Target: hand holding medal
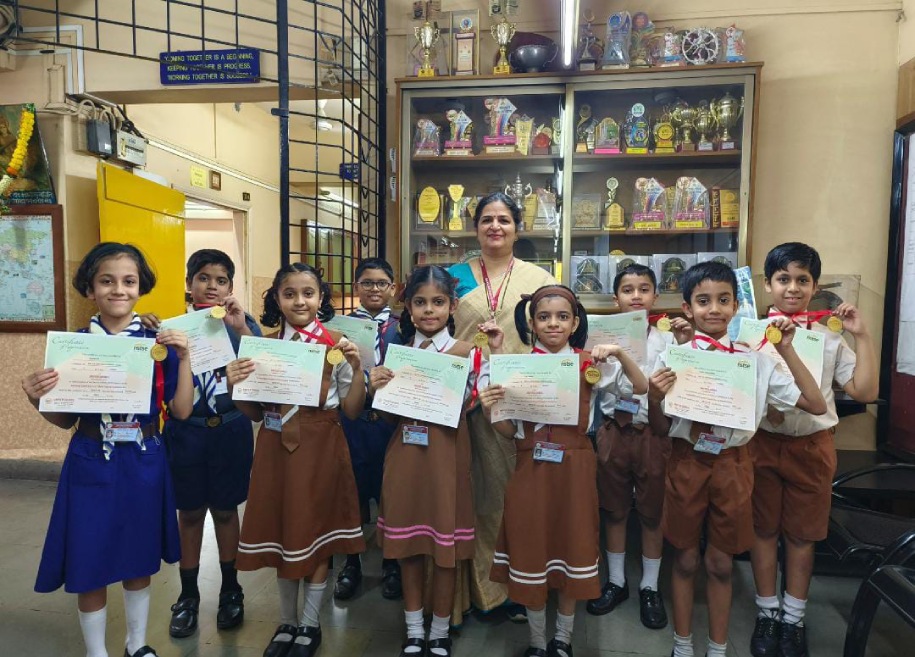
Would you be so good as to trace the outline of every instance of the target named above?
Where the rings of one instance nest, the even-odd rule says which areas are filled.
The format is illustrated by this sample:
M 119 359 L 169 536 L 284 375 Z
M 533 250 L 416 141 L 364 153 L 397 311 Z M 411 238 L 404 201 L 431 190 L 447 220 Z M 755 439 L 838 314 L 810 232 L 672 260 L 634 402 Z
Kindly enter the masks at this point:
M 345 360 L 350 364 L 354 371 L 359 371 L 362 367 L 358 346 L 344 336 L 338 343 L 328 350 L 326 356 L 328 363 L 334 366 L 339 365 Z
M 765 331 L 765 340 L 771 343 L 779 352 L 791 345 L 795 333 L 796 325 L 791 318 L 784 316 L 775 316 Z
M 188 342 L 186 334 L 182 331 L 171 329 L 167 329 L 159 332 L 156 339 L 157 343 L 151 348 L 150 353 L 151 357 L 158 362 L 164 361 L 167 356 L 167 347 L 171 347 L 175 350 L 179 360 L 185 360 L 189 358 Z
M 593 362 L 600 363 L 606 363 L 610 357 L 617 358 L 623 349 L 617 345 L 609 344 L 603 345 L 595 345 L 591 350 L 591 357 Z M 590 361 L 589 361 L 585 370 L 585 379 L 587 383 L 594 385 L 600 381 L 602 375 L 600 370 Z
M 504 340 L 504 332 L 498 324 L 495 319 L 491 319 L 478 326 L 478 332 L 473 339 L 473 343 L 475 347 L 482 348 L 488 345 L 492 353 L 502 353 L 502 348 Z

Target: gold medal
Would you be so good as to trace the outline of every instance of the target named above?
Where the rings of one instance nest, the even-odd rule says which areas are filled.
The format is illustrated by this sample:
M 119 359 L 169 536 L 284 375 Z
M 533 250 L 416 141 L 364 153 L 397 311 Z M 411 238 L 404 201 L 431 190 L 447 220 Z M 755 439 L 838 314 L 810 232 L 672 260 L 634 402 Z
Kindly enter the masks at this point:
M 671 321 L 668 317 L 663 317 L 657 320 L 656 325 L 657 329 L 663 332 L 671 332 Z
M 830 331 L 838 333 L 843 330 L 843 322 L 837 315 L 833 315 L 828 318 L 826 323 L 827 327 Z
M 223 319 L 227 313 L 226 309 L 222 306 L 213 306 L 210 310 L 209 316 L 216 319 Z
M 765 337 L 771 344 L 775 345 L 780 343 L 782 339 L 782 332 L 777 326 L 771 325 L 766 328 L 765 333 Z
M 484 332 L 480 331 L 475 334 L 472 340 L 474 346 L 481 349 L 487 347 L 489 344 L 489 339 L 488 335 Z
M 329 364 L 335 366 L 341 363 L 345 360 L 343 353 L 340 349 L 336 348 L 331 348 L 327 353 L 326 357 Z
M 596 384 L 601 378 L 601 373 L 599 369 L 591 364 L 585 371 L 585 378 L 586 382 L 592 385 Z
M 150 355 L 155 361 L 160 362 L 165 360 L 167 356 L 168 351 L 166 346 L 158 343 L 151 347 L 150 351 Z

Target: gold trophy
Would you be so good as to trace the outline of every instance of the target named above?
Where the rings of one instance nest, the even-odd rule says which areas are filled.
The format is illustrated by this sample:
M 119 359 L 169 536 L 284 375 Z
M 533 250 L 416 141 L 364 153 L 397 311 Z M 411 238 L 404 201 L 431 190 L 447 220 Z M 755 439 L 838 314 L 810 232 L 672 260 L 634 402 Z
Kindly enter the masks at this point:
M 695 125 L 696 129 L 699 134 L 698 147 L 698 151 L 714 151 L 714 143 L 709 137 L 716 130 L 718 123 L 711 111 L 708 103 L 704 100 L 699 103 Z
M 448 227 L 448 232 L 459 232 L 464 230 L 463 212 L 469 199 L 463 197 L 464 190 L 464 186 L 455 184 L 456 185 L 449 185 L 447 189 L 452 202 L 451 207 L 451 214 L 449 218 Z
M 511 68 L 506 55 L 507 47 L 511 41 L 515 33 L 516 28 L 515 24 L 509 22 L 503 17 L 502 21 L 491 26 L 491 33 L 499 48 L 499 59 L 493 70 L 493 74 L 498 75 L 506 75 L 511 73 Z
M 723 97 L 712 101 L 710 105 L 710 110 L 718 125 L 719 133 L 719 150 L 736 150 L 736 144 L 730 131 L 735 128 L 744 111 L 744 100 L 742 96 L 739 102 L 732 96 L 726 92 Z
M 678 143 L 680 151 L 696 151 L 696 146 L 694 139 L 693 132 L 695 128 L 694 122 L 697 116 L 697 110 L 689 105 L 684 101 L 680 101 L 673 109 L 671 113 L 671 123 L 677 128 L 678 134 Z
M 421 47 L 423 57 L 421 66 L 418 72 L 418 77 L 435 77 L 435 71 L 431 58 L 431 52 L 438 41 L 440 34 L 440 30 L 427 19 L 421 26 L 414 26 L 414 31 L 415 39 Z
M 504 193 L 515 202 L 518 207 L 522 209 L 522 215 L 524 219 L 525 228 L 530 230 L 532 226 L 535 214 L 529 214 L 527 211 L 530 197 L 533 197 L 533 190 L 530 183 L 524 184 L 518 173 L 515 181 L 504 188 Z
M 621 205 L 615 202 L 615 197 L 619 186 L 619 182 L 617 178 L 612 177 L 607 179 L 606 183 L 607 191 L 607 199 L 604 205 L 604 214 L 605 218 L 604 225 L 605 229 L 611 231 L 623 231 L 626 229 L 625 222 L 624 211 Z

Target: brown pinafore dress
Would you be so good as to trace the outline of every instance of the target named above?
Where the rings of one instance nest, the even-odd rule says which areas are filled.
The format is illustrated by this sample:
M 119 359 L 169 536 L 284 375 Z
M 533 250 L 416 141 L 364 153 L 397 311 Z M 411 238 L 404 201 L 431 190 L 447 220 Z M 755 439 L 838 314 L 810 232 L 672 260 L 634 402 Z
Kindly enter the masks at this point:
M 545 604 L 549 589 L 558 589 L 567 597 L 580 600 L 597 598 L 601 594 L 598 573 L 599 551 L 599 518 L 596 479 L 596 457 L 587 432 L 590 419 L 591 384 L 587 383 L 582 372 L 580 378 L 578 426 L 544 426 L 535 432 L 533 423 L 524 422 L 524 439 L 516 440 L 517 452 L 516 468 L 507 486 L 502 524 L 490 576 L 493 581 L 507 584 L 510 600 L 528 607 L 538 608 Z M 533 460 L 536 442 L 558 443 L 564 446 L 562 463 Z M 579 357 L 582 371 L 589 354 L 583 351 Z
M 386 559 L 400 559 L 421 555 L 430 555 L 437 567 L 454 568 L 457 561 L 473 558 L 475 546 L 475 520 L 471 484 L 471 448 L 466 416 L 462 415 L 457 429 L 408 418 L 401 418 L 387 449 L 384 466 L 381 507 L 377 524 L 379 541 Z M 428 446 L 405 444 L 402 437 L 405 424 L 428 427 Z M 467 358 L 473 347 L 468 343 L 457 341 L 445 354 Z
M 267 567 L 276 568 L 278 578 L 295 579 L 311 576 L 317 567 L 334 554 L 355 554 L 365 550 L 355 482 L 348 448 L 339 418 L 339 408 L 325 409 L 334 367 L 325 361 L 321 384 L 320 407 L 302 407 L 283 425 L 281 433 L 262 426 L 258 432 L 248 500 L 243 521 L 236 564 L 239 570 L 249 571 Z M 292 408 L 287 405 L 264 404 L 264 409 L 284 415 Z M 352 385 L 359 385 L 362 380 L 358 372 Z M 328 331 L 336 343 L 341 334 Z

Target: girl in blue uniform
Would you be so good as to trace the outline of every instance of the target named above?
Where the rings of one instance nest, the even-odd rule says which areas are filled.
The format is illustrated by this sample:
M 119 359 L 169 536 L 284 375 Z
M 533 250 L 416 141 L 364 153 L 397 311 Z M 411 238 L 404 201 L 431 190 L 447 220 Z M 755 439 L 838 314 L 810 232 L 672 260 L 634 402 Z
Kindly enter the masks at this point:
M 105 442 L 106 424 L 127 419 L 119 416 L 43 412 L 45 419 L 64 429 L 76 426 L 62 469 L 35 587 L 36 592 L 51 592 L 63 585 L 68 592 L 77 593 L 80 623 L 88 657 L 108 657 L 105 644 L 107 585 L 119 581 L 123 583 L 127 632 L 125 657 L 141 657 L 157 654 L 145 643 L 150 594 L 150 576 L 159 570 L 161 561 L 176 562 L 180 554 L 175 506 L 165 453 L 159 432 L 161 404 L 167 404 L 171 416 L 182 419 L 190 415 L 193 405 L 193 383 L 185 334 L 172 330 L 156 333 L 144 328 L 133 309 L 139 298 L 154 287 L 156 278 L 138 249 L 131 245 L 109 242 L 96 245 L 82 262 L 72 282 L 80 294 L 94 302 L 99 310 L 83 333 L 153 338 L 169 349 L 165 360 L 156 364 L 148 414 L 128 418 L 139 424 L 142 437 L 135 442 Z M 23 379 L 22 386 L 36 410 L 41 398 L 56 386 L 60 377 L 54 369 L 42 369 Z

